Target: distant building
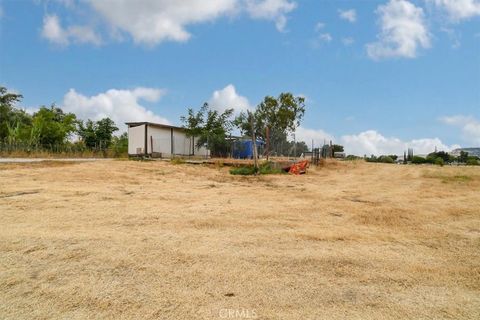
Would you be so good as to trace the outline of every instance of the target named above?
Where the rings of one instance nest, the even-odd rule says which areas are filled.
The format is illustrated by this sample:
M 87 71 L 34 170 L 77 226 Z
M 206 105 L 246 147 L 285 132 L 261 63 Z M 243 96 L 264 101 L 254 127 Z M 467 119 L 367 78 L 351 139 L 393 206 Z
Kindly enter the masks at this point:
M 163 124 L 147 122 L 127 122 L 128 130 L 128 154 L 131 156 L 147 156 L 163 158 L 170 158 L 176 156 L 192 156 L 207 157 L 211 154 L 206 147 L 197 147 L 195 137 L 187 137 L 186 133 L 184 128 Z

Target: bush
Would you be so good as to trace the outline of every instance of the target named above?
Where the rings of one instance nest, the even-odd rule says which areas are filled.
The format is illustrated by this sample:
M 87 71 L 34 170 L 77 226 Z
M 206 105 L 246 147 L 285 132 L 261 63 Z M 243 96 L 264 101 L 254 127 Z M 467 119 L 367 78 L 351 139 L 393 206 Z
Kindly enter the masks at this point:
M 259 169 L 259 173 L 262 174 L 279 174 L 284 173 L 284 171 L 280 169 L 276 168 L 273 167 L 273 163 L 272 162 L 268 162 L 261 165 L 260 165 Z
M 444 166 L 444 162 L 445 163 L 443 158 L 439 157 L 435 159 L 435 164 L 437 165 Z
M 353 155 L 349 155 L 345 157 L 344 160 L 354 161 L 355 160 L 363 159 L 364 158 Z
M 413 156 L 412 161 L 410 161 L 414 164 L 422 164 L 426 163 L 426 159 L 422 157 L 418 156 Z
M 268 162 L 261 164 L 258 169 L 258 173 L 261 174 L 280 174 L 285 173 L 283 170 L 279 169 L 273 167 L 273 163 L 271 162 Z M 254 166 L 249 165 L 251 166 L 246 166 L 238 167 L 230 169 L 230 174 L 235 175 L 254 175 L 256 172 Z
M 389 156 L 382 156 L 380 157 L 379 157 L 377 162 L 386 163 L 394 163 L 394 160 Z
M 185 162 L 185 160 L 181 158 L 177 157 L 176 157 L 172 159 L 171 158 L 171 163 L 174 164 L 184 164 Z
M 243 167 L 238 167 L 230 169 L 230 174 L 235 175 L 254 175 L 255 173 L 256 172 L 254 167 L 252 166 L 241 166 Z
M 466 162 L 466 165 L 472 166 L 476 165 L 480 165 L 480 161 L 472 157 L 473 158 L 468 158 Z

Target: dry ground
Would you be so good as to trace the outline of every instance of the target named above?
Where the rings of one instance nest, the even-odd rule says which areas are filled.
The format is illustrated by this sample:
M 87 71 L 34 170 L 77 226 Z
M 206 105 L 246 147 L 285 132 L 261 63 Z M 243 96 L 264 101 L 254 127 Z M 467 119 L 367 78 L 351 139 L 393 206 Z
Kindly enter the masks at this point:
M 69 163 L 0 164 L 0 319 L 231 319 L 235 317 L 266 319 L 480 319 L 480 168 L 426 167 L 360 163 L 334 163 L 303 176 L 275 176 L 247 177 L 229 176 L 227 168 L 181 165 L 158 162 L 113 161 Z

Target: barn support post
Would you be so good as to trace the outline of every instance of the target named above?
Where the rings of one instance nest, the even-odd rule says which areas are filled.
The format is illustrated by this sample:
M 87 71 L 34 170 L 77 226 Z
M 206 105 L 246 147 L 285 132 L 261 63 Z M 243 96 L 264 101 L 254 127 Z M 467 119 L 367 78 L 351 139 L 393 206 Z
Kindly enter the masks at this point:
M 171 128 L 171 158 L 174 158 L 174 143 L 173 128 Z
M 148 146 L 148 125 L 146 122 L 145 127 L 145 136 L 144 151 L 144 155 L 147 156 L 148 156 L 148 150 L 147 152 Z
M 154 153 L 153 144 L 153 136 L 150 136 L 150 143 L 152 158 L 153 156 L 153 151 Z

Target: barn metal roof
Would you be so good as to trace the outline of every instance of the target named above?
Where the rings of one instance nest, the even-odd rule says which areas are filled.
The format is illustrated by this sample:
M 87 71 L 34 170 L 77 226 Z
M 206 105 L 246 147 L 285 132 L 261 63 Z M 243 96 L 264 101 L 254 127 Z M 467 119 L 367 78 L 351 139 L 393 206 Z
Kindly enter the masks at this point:
M 165 124 L 156 123 L 150 122 L 126 122 L 125 124 L 129 126 L 130 127 L 134 127 L 142 125 L 147 125 L 157 127 L 166 128 L 170 128 L 183 130 L 186 128 L 171 125 Z

